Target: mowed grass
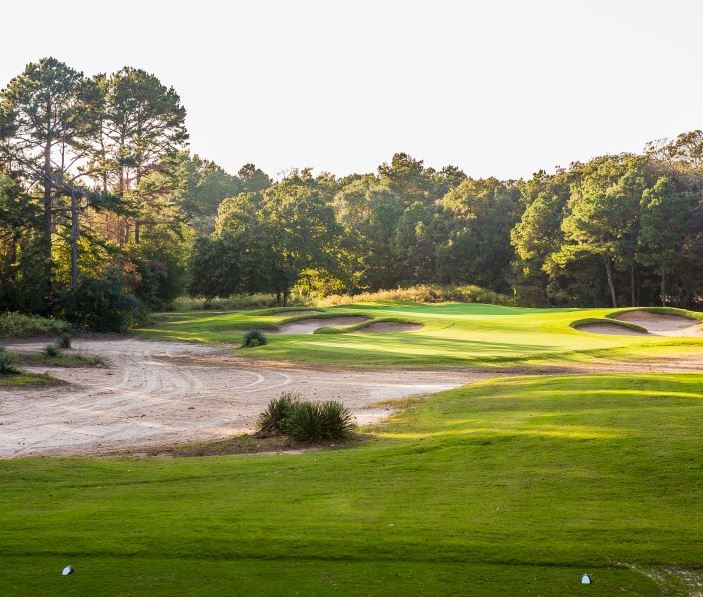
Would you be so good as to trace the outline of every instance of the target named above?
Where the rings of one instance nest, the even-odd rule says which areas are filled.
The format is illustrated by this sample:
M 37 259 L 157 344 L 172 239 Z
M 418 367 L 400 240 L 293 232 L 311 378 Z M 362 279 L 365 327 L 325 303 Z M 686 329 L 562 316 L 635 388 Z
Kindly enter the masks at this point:
M 688 570 L 701 567 L 703 478 L 703 374 L 515 377 L 479 383 L 422 400 L 375 430 L 373 439 L 350 448 L 286 455 L 164 459 L 20 459 L 0 462 L 0 562 L 0 594 L 15 595 L 560 595 L 657 595 L 663 589 L 645 574 L 678 567 Z M 588 571 L 595 581 L 589 588 L 579 585 L 581 574 Z M 58 574 L 69 563 L 77 570 L 65 579 Z
M 622 336 L 595 334 L 574 329 L 571 324 L 579 320 L 605 318 L 614 309 L 536 309 L 465 303 L 423 304 L 389 302 L 348 305 L 343 307 L 322 309 L 323 315 L 308 315 L 316 318 L 343 315 L 363 315 L 376 320 L 420 323 L 424 327 L 416 331 L 372 334 L 337 333 L 320 333 L 304 335 L 268 335 L 269 345 L 245 351 L 247 355 L 264 358 L 347 365 L 399 365 L 408 366 L 505 365 L 541 361 L 583 360 L 592 357 L 632 357 L 641 358 L 688 353 L 703 350 L 703 338 L 666 338 L 655 336 Z M 238 344 L 247 329 L 274 329 L 280 322 L 299 319 L 305 315 L 289 316 L 276 310 L 255 310 L 221 314 L 201 313 L 169 314 L 156 318 L 156 324 L 136 332 L 145 337 Z M 693 318 L 700 314 L 688 313 Z

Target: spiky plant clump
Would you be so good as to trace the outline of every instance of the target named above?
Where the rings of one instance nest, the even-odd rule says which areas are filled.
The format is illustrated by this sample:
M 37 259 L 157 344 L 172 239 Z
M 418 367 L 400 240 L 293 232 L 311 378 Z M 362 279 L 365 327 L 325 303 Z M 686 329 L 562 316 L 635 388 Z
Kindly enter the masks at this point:
M 295 406 L 300 400 L 300 394 L 293 392 L 284 392 L 279 396 L 271 400 L 266 409 L 260 415 L 257 421 L 257 426 L 259 434 L 264 435 L 276 435 L 285 432 L 286 422 L 293 410 Z
M 71 347 L 71 339 L 69 335 L 67 334 L 62 334 L 59 338 L 56 343 L 56 346 L 61 349 L 70 349 Z
M 5 347 L 0 346 L 0 375 L 10 375 L 18 372 L 14 365 L 14 360 L 12 356 L 5 349 Z
M 59 347 L 55 344 L 50 344 L 45 346 L 42 350 L 43 354 L 48 357 L 55 357 L 59 356 L 60 352 Z
M 341 439 L 353 429 L 354 425 L 352 413 L 338 401 L 318 402 L 303 401 L 296 404 L 286 421 L 285 432 L 297 440 L 303 442 L 318 442 L 333 439 Z
M 263 333 L 258 330 L 250 330 L 244 334 L 243 342 L 241 348 L 248 348 L 255 347 L 267 344 L 267 340 Z

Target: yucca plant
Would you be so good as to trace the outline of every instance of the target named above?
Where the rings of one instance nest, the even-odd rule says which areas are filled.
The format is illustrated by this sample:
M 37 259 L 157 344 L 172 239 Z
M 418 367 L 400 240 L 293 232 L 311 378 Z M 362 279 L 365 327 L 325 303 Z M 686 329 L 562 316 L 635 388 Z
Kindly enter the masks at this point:
M 267 344 L 267 340 L 263 333 L 257 330 L 250 330 L 244 334 L 243 344 L 242 342 L 241 348 L 246 348 L 255 347 Z
M 14 361 L 12 356 L 6 351 L 4 347 L 0 347 L 0 375 L 10 375 L 18 372 L 14 365 Z
M 257 426 L 259 434 L 264 435 L 275 435 L 285 432 L 286 422 L 294 408 L 301 398 L 300 394 L 293 392 L 284 392 L 279 396 L 271 400 L 266 409 L 260 415 L 257 421 Z
M 50 344 L 45 346 L 42 350 L 43 354 L 48 357 L 55 357 L 59 356 L 60 352 L 59 347 L 55 344 Z
M 69 335 L 67 334 L 62 334 L 56 342 L 56 346 L 61 349 L 70 349 L 71 347 L 71 339 Z
M 332 439 L 341 439 L 353 429 L 354 424 L 351 412 L 338 401 L 317 402 L 303 401 L 295 404 L 285 423 L 285 433 L 302 442 L 317 442 Z

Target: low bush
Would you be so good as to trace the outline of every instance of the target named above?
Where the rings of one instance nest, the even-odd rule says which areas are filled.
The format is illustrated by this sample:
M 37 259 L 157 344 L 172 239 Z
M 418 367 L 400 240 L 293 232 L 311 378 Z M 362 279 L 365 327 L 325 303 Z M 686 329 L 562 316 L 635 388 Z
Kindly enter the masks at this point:
M 56 343 L 57 347 L 63 349 L 70 349 L 71 347 L 71 339 L 69 335 L 64 333 L 59 338 Z
M 55 344 L 50 344 L 45 346 L 42 350 L 43 354 L 48 357 L 55 357 L 59 356 L 60 352 L 59 347 Z
M 62 333 L 69 329 L 69 324 L 63 320 L 19 313 L 15 312 L 0 313 L 0 337 L 28 337 L 41 335 Z
M 0 375 L 9 375 L 17 373 L 17 369 L 14 365 L 14 360 L 12 356 L 8 353 L 4 347 L 0 347 Z
M 267 340 L 263 333 L 257 330 L 250 330 L 244 334 L 243 342 L 240 348 L 250 348 L 268 344 L 267 343 Z
M 259 434 L 266 436 L 277 435 L 285 432 L 286 421 L 291 414 L 295 406 L 300 400 L 300 394 L 292 392 L 285 392 L 278 397 L 271 400 L 266 409 L 260 415 L 257 421 L 257 429 Z
M 319 402 L 302 401 L 294 404 L 291 412 L 285 421 L 285 433 L 301 442 L 318 442 L 331 439 L 341 439 L 353 429 L 354 424 L 351 412 L 339 402 L 335 401 Z

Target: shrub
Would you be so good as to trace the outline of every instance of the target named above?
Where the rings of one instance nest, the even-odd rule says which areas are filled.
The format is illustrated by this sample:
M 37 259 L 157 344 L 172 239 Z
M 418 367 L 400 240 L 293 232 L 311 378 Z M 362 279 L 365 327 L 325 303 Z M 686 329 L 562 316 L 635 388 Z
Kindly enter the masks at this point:
M 118 270 L 110 270 L 101 278 L 85 277 L 80 278 L 76 289 L 68 292 L 60 297 L 60 301 L 65 318 L 81 328 L 105 332 L 121 332 L 144 318 L 144 308 L 140 301 L 135 297 L 125 292 L 124 287 L 124 276 Z
M 60 333 L 66 331 L 69 327 L 68 323 L 59 319 L 48 318 L 34 315 L 28 315 L 14 312 L 0 313 L 0 337 L 27 337 L 40 335 Z
M 6 351 L 4 347 L 0 347 L 0 375 L 9 375 L 18 372 L 14 365 L 14 361 L 12 356 Z
M 60 352 L 59 347 L 55 344 L 49 344 L 42 349 L 43 354 L 48 357 L 55 357 L 59 356 Z
M 250 330 L 244 334 L 243 342 L 240 348 L 248 348 L 255 347 L 267 344 L 267 340 L 263 333 L 257 330 Z
M 320 402 L 301 401 L 294 404 L 291 412 L 285 421 L 285 433 L 302 442 L 317 442 L 332 439 L 340 439 L 350 432 L 354 426 L 353 419 L 350 411 L 340 403 L 336 401 Z
M 300 400 L 300 394 L 292 392 L 285 392 L 278 397 L 271 400 L 266 409 L 260 415 L 257 421 L 257 426 L 258 432 L 262 435 L 275 435 L 285 432 L 285 427 L 286 421 L 292 412 L 294 407 Z
M 71 339 L 69 335 L 67 334 L 62 334 L 57 341 L 56 344 L 57 347 L 63 349 L 70 349 L 71 347 Z

